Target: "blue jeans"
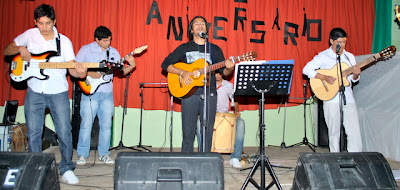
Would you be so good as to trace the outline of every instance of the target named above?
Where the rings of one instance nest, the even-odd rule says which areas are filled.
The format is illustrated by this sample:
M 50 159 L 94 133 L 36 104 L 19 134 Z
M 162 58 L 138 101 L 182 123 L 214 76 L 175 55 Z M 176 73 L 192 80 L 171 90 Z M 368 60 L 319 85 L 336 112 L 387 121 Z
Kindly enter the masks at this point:
M 97 114 L 99 121 L 99 140 L 98 145 L 99 157 L 104 156 L 109 154 L 111 131 L 112 119 L 114 112 L 114 101 L 112 92 L 108 93 L 97 92 L 94 94 L 89 96 L 82 94 L 80 105 L 80 110 L 81 122 L 79 135 L 79 139 L 77 149 L 78 156 L 83 156 L 88 159 L 90 149 L 91 137 L 91 133 L 94 120 Z
M 72 128 L 70 121 L 70 105 L 68 97 L 68 91 L 57 94 L 49 94 L 35 93 L 32 89 L 28 88 L 25 100 L 25 104 L 24 108 L 26 121 L 28 129 L 27 135 L 28 139 L 29 149 L 30 152 L 42 152 L 42 136 L 43 132 L 46 107 L 49 107 L 52 118 L 54 122 L 56 132 L 58 137 L 61 156 L 61 161 L 59 165 L 60 173 L 62 176 L 66 171 L 75 169 L 75 165 L 72 161 Z
M 198 117 L 203 118 L 203 99 L 201 99 L 199 94 L 194 94 L 189 97 L 182 99 L 182 131 L 183 135 L 182 146 L 182 152 L 193 152 L 194 140 L 197 128 L 197 123 Z M 208 105 L 208 109 L 206 113 L 208 117 L 207 123 L 206 134 L 206 145 L 205 152 L 210 152 L 212 143 L 213 128 L 215 119 L 217 97 L 216 93 L 212 93 L 212 95 L 207 97 Z
M 239 160 L 241 160 L 241 156 L 242 154 L 244 141 L 245 131 L 245 124 L 244 120 L 239 117 L 237 117 L 236 124 L 236 133 L 235 138 L 234 151 L 230 156 L 231 160 L 232 158 L 236 158 Z M 200 131 L 201 131 L 200 121 L 198 121 L 197 133 L 197 137 L 199 146 L 199 151 L 202 151 L 201 145 L 202 141 L 201 135 Z

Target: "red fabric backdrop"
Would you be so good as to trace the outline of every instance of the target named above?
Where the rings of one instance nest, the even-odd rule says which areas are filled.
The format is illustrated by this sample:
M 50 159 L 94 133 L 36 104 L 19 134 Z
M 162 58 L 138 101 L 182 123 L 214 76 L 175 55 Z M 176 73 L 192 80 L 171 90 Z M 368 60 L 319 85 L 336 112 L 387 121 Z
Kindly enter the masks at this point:
M 292 86 L 290 97 L 303 97 L 303 85 L 305 81 L 302 74 L 302 68 L 315 55 L 328 47 L 329 31 L 335 27 L 343 27 L 347 32 L 349 37 L 346 49 L 356 55 L 371 53 L 375 14 L 374 9 L 374 0 L 355 0 L 351 1 L 341 0 L 334 1 L 326 0 L 217 0 L 169 0 L 165 1 L 157 0 L 70 0 L 66 1 L 56 0 L 5 0 L 0 2 L 1 9 L 0 30 L 0 41 L 2 49 L 9 44 L 19 34 L 29 28 L 34 27 L 33 16 L 33 11 L 38 5 L 45 3 L 54 6 L 56 12 L 57 26 L 59 32 L 69 37 L 73 44 L 76 54 L 82 45 L 92 42 L 95 28 L 100 25 L 110 28 L 113 33 L 112 46 L 119 50 L 121 56 L 126 55 L 134 49 L 144 44 L 148 45 L 147 51 L 136 58 L 137 66 L 132 75 L 129 82 L 129 96 L 127 105 L 131 108 L 140 108 L 140 90 L 139 83 L 153 83 L 166 82 L 166 76 L 160 66 L 165 57 L 179 45 L 188 41 L 187 32 L 188 20 L 197 15 L 203 15 L 212 26 L 210 32 L 210 41 L 220 46 L 224 52 L 226 58 L 232 55 L 236 56 L 249 51 L 257 51 L 259 60 L 295 59 L 295 63 Z M 2 69 L 0 103 L 8 100 L 17 99 L 23 104 L 26 88 L 23 84 L 16 84 L 9 81 L 7 64 L 1 59 Z M 146 88 L 144 94 L 144 109 L 168 109 L 168 93 L 166 89 L 160 88 Z M 126 80 L 122 78 L 114 78 L 115 106 L 123 105 L 125 84 Z M 241 109 L 251 110 L 258 109 L 258 103 L 256 98 L 241 99 Z M 273 108 L 278 106 L 279 100 L 267 102 L 266 108 Z M 311 23 L 307 34 L 305 18 Z M 180 110 L 180 104 L 174 104 L 174 110 Z M 215 25 L 222 28 L 214 33 Z M 173 34 L 176 28 L 178 38 Z M 285 44 L 285 34 L 289 35 Z M 294 36 L 295 41 L 291 40 L 290 35 Z M 181 19 L 182 29 L 178 26 Z M 289 26 L 285 33 L 285 25 Z M 297 102 L 291 98 L 289 102 Z M 317 31 L 320 26 L 321 32 Z M 72 84 L 70 88 L 72 93 Z

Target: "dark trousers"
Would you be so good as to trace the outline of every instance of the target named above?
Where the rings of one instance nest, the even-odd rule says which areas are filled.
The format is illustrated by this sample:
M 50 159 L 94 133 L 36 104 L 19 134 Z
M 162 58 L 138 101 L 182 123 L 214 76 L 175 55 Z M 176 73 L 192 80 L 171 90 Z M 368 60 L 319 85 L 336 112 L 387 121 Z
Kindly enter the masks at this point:
M 201 127 L 203 127 L 203 111 L 204 99 L 198 94 L 194 94 L 189 97 L 182 99 L 182 131 L 183 135 L 182 148 L 182 152 L 193 152 L 195 148 L 193 148 L 197 125 L 197 120 L 200 115 Z M 207 117 L 207 123 L 205 133 L 206 131 L 206 141 L 205 152 L 210 152 L 211 149 L 213 130 L 216 112 L 217 95 L 215 92 L 207 96 L 207 109 L 206 113 Z M 203 128 L 201 128 L 201 133 L 203 136 Z

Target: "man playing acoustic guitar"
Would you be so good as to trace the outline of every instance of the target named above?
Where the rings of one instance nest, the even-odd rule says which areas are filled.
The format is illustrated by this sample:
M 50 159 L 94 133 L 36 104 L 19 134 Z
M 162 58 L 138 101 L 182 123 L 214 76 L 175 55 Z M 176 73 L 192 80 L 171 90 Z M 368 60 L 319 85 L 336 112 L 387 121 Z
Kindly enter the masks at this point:
M 162 64 L 162 68 L 169 73 L 179 75 L 180 86 L 186 86 L 192 84 L 195 80 L 200 75 L 199 71 L 186 70 L 181 68 L 176 67 L 175 63 L 179 61 L 185 62 L 189 65 L 200 59 L 204 59 L 205 41 L 204 37 L 208 31 L 207 22 L 204 17 L 196 16 L 191 21 L 188 28 L 188 34 L 191 41 L 183 44 L 178 47 L 170 54 L 165 59 Z M 203 126 L 203 101 L 204 97 L 203 92 L 203 87 L 199 87 L 192 90 L 195 90 L 192 95 L 186 95 L 182 100 L 182 129 L 183 133 L 182 152 L 193 152 L 194 139 L 197 125 L 197 120 L 200 114 L 201 126 Z M 210 152 L 211 148 L 213 129 L 216 111 L 216 104 L 217 100 L 216 91 L 216 82 L 215 77 L 213 74 L 209 80 L 209 87 L 206 94 L 207 104 L 207 116 L 206 141 L 205 152 Z M 226 67 L 219 70 L 225 76 L 231 74 L 234 69 L 234 64 L 232 60 L 225 60 L 222 50 L 216 45 L 211 43 L 207 43 L 207 50 L 206 59 L 209 64 L 215 64 L 220 62 L 224 62 Z
M 339 53 L 341 62 L 353 67 L 353 73 L 347 76 L 347 80 L 352 82 L 344 88 L 344 100 L 341 100 L 339 92 L 331 99 L 325 100 L 323 104 L 325 120 L 328 128 L 329 142 L 330 152 L 340 152 L 339 144 L 341 123 L 340 116 L 340 104 L 343 104 L 343 123 L 347 137 L 347 148 L 348 152 L 362 152 L 362 140 L 361 138 L 358 111 L 354 98 L 352 88 L 352 83 L 359 81 L 361 69 L 356 64 L 355 56 L 352 53 L 345 51 L 345 48 L 347 40 L 347 34 L 342 28 L 335 28 L 331 30 L 329 39 L 331 46 L 317 55 L 309 62 L 306 65 L 303 69 L 303 74 L 307 75 L 310 78 L 320 79 L 326 86 L 336 83 L 340 83 L 340 69 L 333 69 L 338 64 L 337 57 Z M 332 69 L 332 70 L 333 75 L 326 75 L 317 71 L 318 69 Z

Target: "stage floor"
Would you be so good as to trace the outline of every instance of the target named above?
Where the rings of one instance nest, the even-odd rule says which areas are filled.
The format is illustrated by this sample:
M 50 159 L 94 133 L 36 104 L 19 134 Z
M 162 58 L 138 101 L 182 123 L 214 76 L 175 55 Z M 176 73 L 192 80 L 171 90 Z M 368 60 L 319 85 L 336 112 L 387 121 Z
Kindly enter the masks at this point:
M 69 185 L 63 182 L 60 175 L 60 184 L 62 190 L 93 190 L 97 189 L 102 190 L 113 190 L 114 165 L 107 165 L 98 160 L 97 151 L 91 150 L 88 162 L 85 166 L 76 166 L 75 173 L 81 182 L 75 185 Z M 300 152 L 313 152 L 308 146 L 297 146 L 283 149 L 280 147 L 269 146 L 264 150 L 272 165 L 278 166 L 291 167 L 290 169 L 277 167 L 272 167 L 275 173 L 281 186 L 285 190 L 291 189 L 295 172 L 295 166 Z M 230 190 L 241 189 L 241 188 L 250 172 L 250 170 L 241 171 L 229 165 L 229 154 L 223 154 L 224 164 L 224 169 L 225 189 Z M 60 161 L 60 154 L 58 146 L 54 146 L 47 149 L 43 152 L 55 154 L 57 163 Z M 250 157 L 258 154 L 258 148 L 254 147 L 244 147 L 244 152 Z M 400 162 L 396 162 L 388 159 L 390 165 L 392 170 L 400 170 Z M 121 150 L 115 150 L 111 151 L 111 157 L 115 158 L 118 153 L 124 151 L 134 151 L 129 149 L 123 149 Z M 253 177 L 259 185 L 260 183 L 260 169 L 258 168 Z M 150 148 L 152 152 L 169 152 L 169 148 L 164 148 L 160 151 L 160 148 Z M 266 171 L 265 183 L 268 184 L 273 180 L 270 174 Z M 253 184 L 249 183 L 245 189 L 251 190 L 256 189 Z M 325 148 L 317 148 L 316 152 L 321 153 L 329 151 Z M 76 162 L 76 151 L 74 150 L 73 162 Z M 254 163 L 247 163 L 245 167 L 252 167 Z M 181 150 L 179 149 L 174 149 L 175 153 Z M 275 186 L 270 189 L 277 189 L 277 187 Z M 396 181 L 399 187 L 400 181 Z M 94 157 L 97 160 L 94 162 Z

